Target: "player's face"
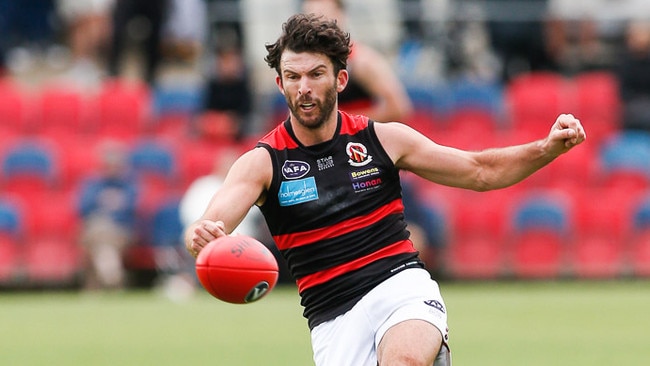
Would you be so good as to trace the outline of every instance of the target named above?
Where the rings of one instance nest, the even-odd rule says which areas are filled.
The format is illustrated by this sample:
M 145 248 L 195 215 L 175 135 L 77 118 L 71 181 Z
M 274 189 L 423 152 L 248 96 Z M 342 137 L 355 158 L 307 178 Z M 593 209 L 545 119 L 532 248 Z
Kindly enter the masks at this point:
M 335 77 L 331 60 L 323 54 L 309 53 L 297 53 L 285 50 L 281 59 L 281 75 L 277 77 L 277 83 L 280 90 L 284 95 L 293 118 L 303 126 L 312 129 L 320 128 L 331 118 L 337 105 L 337 93 L 342 90 L 347 80 L 347 73 L 343 70 Z

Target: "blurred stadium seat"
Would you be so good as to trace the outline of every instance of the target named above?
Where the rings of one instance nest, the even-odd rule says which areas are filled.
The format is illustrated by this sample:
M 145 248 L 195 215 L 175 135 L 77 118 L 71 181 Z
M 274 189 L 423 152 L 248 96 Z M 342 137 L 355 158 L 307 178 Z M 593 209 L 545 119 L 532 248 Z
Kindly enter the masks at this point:
M 72 85 L 61 83 L 52 83 L 41 87 L 35 98 L 36 120 L 34 129 L 37 134 L 47 135 L 54 138 L 61 136 L 82 134 L 89 131 L 89 104 L 86 95 Z
M 13 80 L 0 77 L 0 141 L 4 140 L 5 136 L 23 135 L 28 131 L 32 121 L 32 98 L 30 94 Z
M 113 138 L 125 141 L 131 141 L 140 137 L 149 127 L 151 115 L 151 97 L 149 87 L 141 82 L 126 80 L 118 78 L 104 81 L 98 94 L 93 99 L 93 108 L 95 108 L 93 132 L 97 135 L 106 138 Z
M 547 71 L 535 71 L 517 75 L 506 85 L 504 93 L 505 105 L 505 111 L 511 129 L 528 131 L 539 138 L 547 135 L 550 127 L 560 113 L 564 113 L 572 107 L 569 95 L 568 81 L 559 73 Z
M 643 131 L 628 130 L 618 132 L 608 137 L 603 143 L 599 152 L 599 179 L 602 186 L 614 189 L 621 189 L 637 191 L 644 191 L 650 188 L 650 144 L 650 133 Z
M 29 244 L 24 246 L 23 256 L 27 281 L 30 286 L 41 287 L 61 287 L 74 286 L 78 284 L 82 269 L 82 255 L 81 248 L 73 241 L 68 240 L 64 238 L 53 236 L 36 236 L 29 239 Z
M 607 71 L 592 71 L 580 73 L 573 78 L 575 109 L 572 113 L 581 120 L 588 132 L 589 139 L 595 143 L 599 143 L 606 137 L 620 129 L 621 125 L 622 106 L 618 78 L 614 73 Z
M 452 230 L 447 250 L 447 270 L 453 278 L 495 279 L 502 276 L 506 257 L 507 220 L 510 215 L 510 206 L 516 196 L 514 188 L 503 190 L 479 193 L 475 192 L 464 192 L 452 201 L 451 220 Z
M 14 192 L 18 192 L 22 194 L 29 194 L 30 189 L 36 191 L 55 187 L 60 181 L 57 146 L 46 139 L 34 138 L 22 138 L 6 149 L 2 157 L 1 166 L 2 179 L 0 183 L 5 191 Z
M 566 195 L 558 191 L 538 191 L 530 190 L 513 207 L 510 219 L 509 258 L 510 271 L 516 278 L 556 278 L 562 275 L 566 267 L 566 255 L 568 246 L 571 242 L 571 218 L 572 202 Z
M 13 284 L 19 272 L 21 263 L 20 248 L 22 244 L 23 235 L 23 218 L 22 207 L 17 198 L 4 195 L 0 197 L 0 286 L 7 286 Z
M 631 217 L 632 225 L 626 246 L 629 257 L 628 262 L 632 274 L 637 276 L 646 277 L 650 277 L 650 195 L 646 194 L 643 198 L 638 200 L 633 208 Z

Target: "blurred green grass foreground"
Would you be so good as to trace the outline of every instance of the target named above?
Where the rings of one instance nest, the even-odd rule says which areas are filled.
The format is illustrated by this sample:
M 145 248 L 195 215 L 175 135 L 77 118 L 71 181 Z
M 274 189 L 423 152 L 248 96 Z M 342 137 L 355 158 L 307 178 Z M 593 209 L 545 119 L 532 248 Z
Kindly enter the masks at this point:
M 221 302 L 201 291 L 185 302 L 173 302 L 154 291 L 132 291 L 109 293 L 92 293 L 57 291 L 0 293 L 0 365 L 272 365 L 285 366 L 312 365 L 309 335 L 295 287 L 283 284 L 256 304 L 234 305 Z M 441 288 L 447 303 L 454 365 L 466 366 L 477 365 L 646 365 L 650 356 L 650 321 L 647 313 L 650 308 L 650 281 L 578 281 L 556 282 L 531 281 L 527 282 L 441 282 Z

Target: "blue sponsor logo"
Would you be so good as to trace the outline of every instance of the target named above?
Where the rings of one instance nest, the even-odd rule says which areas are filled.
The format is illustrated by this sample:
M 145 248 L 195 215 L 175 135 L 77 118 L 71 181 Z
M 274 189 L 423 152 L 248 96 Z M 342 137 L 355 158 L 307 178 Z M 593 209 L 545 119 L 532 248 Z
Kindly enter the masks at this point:
M 307 162 L 287 160 L 284 163 L 282 167 L 282 172 L 283 176 L 287 179 L 297 179 L 302 177 L 306 175 L 310 170 L 310 166 Z
M 280 206 L 289 206 L 311 201 L 318 199 L 318 193 L 314 176 L 302 179 L 291 181 L 284 181 L 281 183 L 278 195 Z

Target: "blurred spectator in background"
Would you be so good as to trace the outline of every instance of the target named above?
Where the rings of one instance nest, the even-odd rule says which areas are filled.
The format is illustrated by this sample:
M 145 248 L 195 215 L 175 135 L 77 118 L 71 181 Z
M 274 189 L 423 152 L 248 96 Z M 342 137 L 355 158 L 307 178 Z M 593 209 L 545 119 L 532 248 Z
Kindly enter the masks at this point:
M 584 71 L 606 69 L 614 67 L 618 62 L 617 55 L 621 48 L 625 35 L 626 20 L 647 17 L 650 13 L 650 2 L 642 0 L 548 0 L 548 12 L 547 43 L 552 55 L 565 74 L 573 74 Z
M 214 168 L 210 174 L 199 177 L 192 182 L 181 199 L 179 210 L 180 210 L 181 221 L 186 228 L 202 216 L 212 196 L 222 184 L 230 167 L 234 162 L 238 156 L 236 149 L 227 149 L 214 158 Z M 256 237 L 260 230 L 261 221 L 261 213 L 256 209 L 250 211 L 234 232 Z
M 617 73 L 620 83 L 620 88 L 623 105 L 623 127 L 627 129 L 640 129 L 650 131 L 650 20 L 631 20 L 627 26 L 625 43 L 626 47 L 619 59 Z
M 253 102 L 253 93 L 251 89 L 248 69 L 238 42 L 235 40 L 228 42 L 223 41 L 218 44 L 213 63 L 212 72 L 206 85 L 204 111 L 199 128 L 201 133 L 210 137 L 222 135 L 224 128 L 233 130 L 237 139 L 242 139 L 250 134 L 250 124 Z
M 111 20 L 110 16 L 115 0 L 57 0 L 59 15 L 63 23 L 63 32 L 69 46 L 72 58 L 71 66 L 65 76 L 77 85 L 92 87 L 98 84 L 101 80 L 105 66 L 103 62 L 111 32 Z
M 10 66 L 17 68 L 27 68 L 34 60 L 33 51 L 43 51 L 38 49 L 48 46 L 54 41 L 55 33 L 55 0 L 0 0 L 0 77 L 4 74 Z
M 548 51 L 546 42 L 544 17 L 547 7 L 548 0 L 529 0 L 525 2 L 520 2 L 521 8 L 514 2 L 506 0 L 496 0 L 492 3 L 500 8 L 500 14 L 487 13 L 488 19 L 487 23 L 492 47 L 502 63 L 501 81 L 506 82 L 519 73 L 538 70 L 556 70 L 557 66 Z
M 382 122 L 395 121 L 407 121 L 414 108 L 404 86 L 399 79 L 386 57 L 374 49 L 358 41 L 353 41 L 352 52 L 348 60 L 348 68 L 350 79 L 346 88 L 339 95 L 339 108 L 353 114 L 364 114 L 376 121 Z M 304 0 L 302 6 L 302 12 L 307 13 L 321 14 L 330 19 L 336 19 L 341 29 L 346 29 L 346 18 L 343 0 Z
M 108 57 L 108 71 L 111 76 L 119 76 L 123 68 L 123 57 L 131 43 L 142 43 L 144 63 L 143 79 L 151 85 L 154 83 L 161 60 L 161 55 L 163 28 L 168 14 L 169 0 L 117 0 L 113 12 L 111 45 Z
M 240 9 L 240 0 L 205 0 L 208 4 L 208 11 L 210 15 L 212 38 L 218 42 L 223 38 L 227 43 L 231 40 L 236 40 L 238 48 L 243 49 L 244 34 L 242 21 L 243 17 Z
M 97 175 L 89 178 L 83 185 L 79 201 L 79 212 L 82 219 L 82 227 L 80 235 L 80 240 L 86 255 L 86 289 L 99 289 L 103 288 L 118 289 L 123 287 L 125 283 L 125 271 L 123 261 L 123 252 L 135 239 L 136 206 L 137 190 L 134 181 L 129 173 L 128 158 L 126 147 L 113 142 L 107 142 L 100 147 L 100 166 Z
M 164 56 L 166 59 L 177 60 L 183 62 L 194 62 L 200 55 L 207 37 L 208 19 L 206 0 L 168 0 L 168 15 L 165 22 L 163 32 L 162 43 Z

